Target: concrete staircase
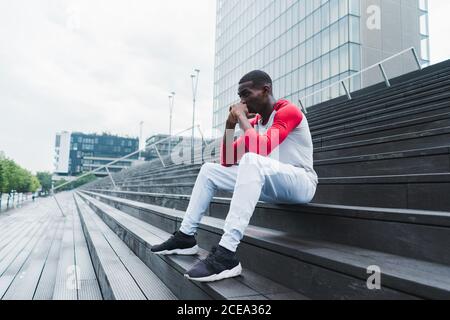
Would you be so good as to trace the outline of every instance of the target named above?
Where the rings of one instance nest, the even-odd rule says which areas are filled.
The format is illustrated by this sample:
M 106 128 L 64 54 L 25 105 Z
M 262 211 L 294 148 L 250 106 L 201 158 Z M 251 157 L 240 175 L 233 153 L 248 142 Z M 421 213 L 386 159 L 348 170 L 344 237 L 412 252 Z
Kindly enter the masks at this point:
M 389 89 L 379 85 L 354 93 L 351 101 L 340 98 L 310 108 L 307 115 L 315 146 L 315 167 L 321 180 L 313 204 L 290 206 L 259 203 L 238 252 L 245 271 L 241 277 L 208 284 L 199 284 L 183 279 L 183 273 L 219 241 L 225 217 L 229 209 L 231 193 L 218 192 L 199 228 L 198 238 L 202 251 L 199 257 L 161 257 L 151 254 L 149 247 L 166 239 L 179 227 L 201 164 L 176 165 L 165 159 L 165 168 L 158 160 L 112 176 L 118 189 L 106 178 L 86 186 L 77 193 L 76 200 L 86 238 L 91 239 L 90 219 L 95 220 L 103 232 L 114 233 L 177 298 L 184 299 L 450 299 L 450 195 L 450 60 L 394 79 Z M 381 268 L 381 290 L 369 290 L 367 284 L 369 265 Z M 97 274 L 101 273 L 102 263 L 94 263 Z M 92 253 L 96 250 L 97 244 L 87 241 Z

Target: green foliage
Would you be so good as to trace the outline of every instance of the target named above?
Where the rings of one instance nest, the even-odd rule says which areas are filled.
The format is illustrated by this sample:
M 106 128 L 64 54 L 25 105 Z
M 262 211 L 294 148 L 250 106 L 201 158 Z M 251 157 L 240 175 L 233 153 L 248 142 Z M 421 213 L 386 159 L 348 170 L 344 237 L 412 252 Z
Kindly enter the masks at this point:
M 66 191 L 75 189 L 92 181 L 97 179 L 97 178 L 94 174 L 90 174 L 70 183 L 64 179 L 61 179 L 55 182 L 55 188 L 59 188 L 55 191 L 57 192 Z M 61 185 L 66 184 L 63 186 Z M 58 187 L 61 186 L 63 187 Z
M 48 172 L 38 172 L 36 176 L 33 176 L 29 171 L 22 168 L 12 160 L 4 158 L 0 158 L 0 193 L 9 193 L 14 190 L 19 193 L 35 192 L 42 187 L 42 192 L 50 192 L 52 185 L 52 175 Z M 96 179 L 95 174 L 90 174 L 64 186 L 57 190 L 58 191 L 71 190 L 79 187 Z M 55 183 L 55 187 L 63 184 L 67 182 L 66 180 L 62 179 Z
M 3 193 L 3 187 L 6 182 L 5 181 L 5 173 L 4 167 L 3 160 L 4 159 L 0 158 L 0 194 Z M 1 202 L 1 198 L 0 200 Z
M 31 180 L 30 191 L 31 192 L 33 193 L 37 191 L 41 186 L 39 179 L 35 176 L 31 176 Z
M 34 192 L 41 186 L 37 178 L 31 174 L 31 172 L 22 168 L 13 161 L 9 159 L 0 158 L 0 193 L 9 193 L 14 190 L 19 193 Z
M 39 182 L 42 187 L 42 191 L 44 192 L 48 192 L 51 190 L 52 186 L 52 174 L 48 172 L 37 172 L 36 176 L 39 181 Z

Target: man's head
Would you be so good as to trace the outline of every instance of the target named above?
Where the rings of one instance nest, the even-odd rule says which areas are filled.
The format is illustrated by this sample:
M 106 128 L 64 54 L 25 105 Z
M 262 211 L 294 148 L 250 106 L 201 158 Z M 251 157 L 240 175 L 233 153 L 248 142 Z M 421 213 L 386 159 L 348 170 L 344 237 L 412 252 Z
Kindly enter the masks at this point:
M 241 102 L 247 105 L 250 113 L 259 113 L 262 109 L 267 107 L 273 99 L 272 84 L 272 80 L 268 74 L 263 71 L 255 70 L 245 75 L 239 82 L 239 87 L 238 94 L 241 98 Z

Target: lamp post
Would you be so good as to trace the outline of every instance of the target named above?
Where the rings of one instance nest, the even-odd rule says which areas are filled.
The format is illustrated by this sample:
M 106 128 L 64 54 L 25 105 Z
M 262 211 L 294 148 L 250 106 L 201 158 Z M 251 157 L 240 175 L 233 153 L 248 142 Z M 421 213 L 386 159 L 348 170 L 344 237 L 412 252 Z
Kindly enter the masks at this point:
M 193 105 L 192 122 L 192 126 L 191 147 L 191 158 L 192 164 L 194 161 L 194 136 L 195 116 L 196 100 L 198 84 L 199 75 L 200 71 L 199 69 L 195 69 L 194 72 L 196 73 L 191 75 L 192 84 L 193 100 Z
M 143 126 L 144 122 L 142 120 L 140 123 L 140 128 L 139 145 L 139 157 L 138 155 L 139 160 L 141 160 L 142 146 L 143 145 L 142 140 Z
M 169 127 L 169 155 L 171 154 L 171 150 L 172 134 L 172 124 L 173 114 L 174 102 L 176 93 L 175 92 L 171 92 L 171 95 L 169 95 L 169 108 L 170 112 Z

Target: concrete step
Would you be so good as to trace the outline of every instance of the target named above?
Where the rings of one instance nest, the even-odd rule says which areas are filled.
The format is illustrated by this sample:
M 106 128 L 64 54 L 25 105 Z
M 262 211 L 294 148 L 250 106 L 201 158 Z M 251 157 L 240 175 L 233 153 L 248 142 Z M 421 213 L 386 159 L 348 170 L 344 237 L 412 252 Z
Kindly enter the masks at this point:
M 308 109 L 308 114 L 315 116 L 319 116 L 328 113 L 331 105 L 337 110 L 344 109 L 356 105 L 361 101 L 380 101 L 380 97 L 385 97 L 386 101 L 390 100 L 394 96 L 400 93 L 407 93 L 421 85 L 425 82 L 436 81 L 447 78 L 450 71 L 450 63 L 446 61 L 441 63 L 401 76 L 391 80 L 392 87 L 388 88 L 383 84 L 378 84 L 352 93 L 353 99 L 349 101 L 346 97 L 341 97 L 313 106 Z
M 364 100 L 354 101 L 351 102 L 352 106 L 345 108 L 339 108 L 333 109 L 334 112 L 321 115 L 320 117 L 316 117 L 312 114 L 308 113 L 308 119 L 311 118 L 310 122 L 311 126 L 319 128 L 328 122 L 333 122 L 343 118 L 360 116 L 366 114 L 372 114 L 377 112 L 381 112 L 385 113 L 403 109 L 408 106 L 408 102 L 418 101 L 421 100 L 425 104 L 427 100 L 430 100 L 431 98 L 440 96 L 444 98 L 448 92 L 446 89 L 450 84 L 450 74 L 442 81 L 437 81 L 433 84 L 422 84 L 419 89 L 415 89 L 394 97 L 388 97 L 380 95 L 378 100 L 368 102 Z
M 75 200 L 76 202 L 84 233 L 86 237 L 91 255 L 94 262 L 95 270 L 98 276 L 100 287 L 104 298 L 108 300 L 158 300 L 175 299 L 176 297 L 152 271 L 130 250 L 125 245 L 104 223 L 91 209 L 76 196 Z
M 255 226 L 277 230 L 298 237 L 338 243 L 346 245 L 357 246 L 368 249 L 433 262 L 450 265 L 450 256 L 446 254 L 448 241 L 450 241 L 450 212 L 443 212 L 346 206 L 318 204 L 298 205 L 278 205 L 258 202 L 250 223 Z M 191 197 L 187 195 L 174 195 L 105 190 L 94 190 L 88 194 L 108 202 L 108 196 L 112 197 L 109 203 L 121 210 L 121 204 L 115 198 L 149 204 L 182 211 L 186 211 Z M 230 207 L 231 198 L 221 198 L 215 197 L 208 209 L 206 215 L 221 219 L 225 219 Z M 160 219 L 156 216 L 142 215 L 139 212 L 140 218 L 151 224 L 158 223 L 152 219 Z M 137 215 L 141 208 L 135 207 Z M 127 202 L 127 206 L 131 208 L 131 204 Z
M 152 246 L 161 243 L 171 236 L 171 233 L 146 223 L 110 206 L 96 200 L 84 194 L 80 195 L 90 206 L 117 235 L 149 266 L 180 299 L 190 300 L 205 299 L 219 299 L 240 300 L 249 299 L 256 300 L 279 299 L 291 299 L 300 300 L 307 299 L 305 296 L 256 273 L 244 268 L 241 276 L 212 283 L 203 283 L 193 282 L 184 277 L 184 273 L 200 259 L 205 257 L 207 253 L 203 248 L 198 256 L 161 256 L 153 254 L 150 250 Z
M 175 171 L 168 170 L 167 172 L 163 172 L 155 174 L 152 174 L 133 179 L 130 179 L 121 183 L 123 185 L 128 183 L 132 183 L 137 181 L 144 182 L 150 182 L 155 180 L 156 179 L 171 177 L 176 177 L 193 174 L 198 174 L 199 171 L 202 165 L 199 164 L 193 168 L 180 169 Z
M 330 177 L 365 176 L 393 175 L 406 174 L 419 174 L 440 172 L 442 173 L 450 171 L 450 146 L 423 149 L 400 151 L 369 155 L 344 157 L 335 159 L 317 160 L 313 163 L 316 171 L 321 178 Z M 143 186 L 150 186 L 153 184 L 194 183 L 201 168 L 199 165 L 196 169 L 177 170 L 177 172 L 169 172 L 149 178 L 132 180 L 126 183 L 120 184 L 120 188 Z
M 375 132 L 371 129 L 366 129 L 353 133 L 349 133 L 328 138 L 328 137 L 316 141 L 316 146 L 314 156 L 317 165 L 321 167 L 321 161 L 326 160 L 339 158 L 368 155 L 368 158 L 374 158 L 374 155 L 392 152 L 397 153 L 412 149 L 425 149 L 445 145 L 449 138 L 448 126 L 443 128 L 443 126 L 450 124 L 449 114 L 446 113 L 441 115 L 422 118 L 404 122 L 405 125 L 413 125 L 402 130 L 402 123 L 377 127 Z M 133 185 L 136 181 L 149 182 L 157 182 L 159 179 L 161 183 L 169 182 L 172 177 L 179 176 L 180 178 L 179 182 L 184 182 L 195 181 L 192 175 L 198 172 L 200 165 L 195 163 L 194 165 L 180 165 L 169 168 L 161 169 L 156 169 L 153 173 L 149 173 L 116 181 L 116 184 L 121 186 L 129 184 Z M 95 184 L 97 186 L 112 187 L 111 181 L 107 177 L 103 182 Z M 396 133 L 406 131 L 405 133 L 388 136 L 389 133 Z M 333 172 L 323 174 L 322 176 L 334 176 Z M 382 173 L 374 172 L 369 175 L 377 175 Z M 385 129 L 386 134 L 384 137 L 382 129 Z M 412 173 L 422 173 L 419 171 L 413 171 Z M 435 126 L 441 126 L 441 128 L 436 129 Z M 414 130 L 426 129 L 423 131 L 416 131 Z M 335 176 L 340 176 L 340 173 L 336 173 Z M 317 147 L 317 145 L 322 145 L 322 147 Z M 377 138 L 365 139 L 371 137 Z M 389 127 L 392 131 L 388 131 Z M 422 172 L 430 172 L 426 170 Z M 427 129 L 435 128 L 431 130 Z M 393 172 L 391 174 L 397 174 Z
M 450 143 L 449 146 L 423 149 L 412 150 L 391 152 L 379 154 L 346 157 L 334 159 L 320 160 L 314 161 L 314 168 L 320 178 L 332 177 L 367 176 L 392 175 L 408 174 L 443 173 L 450 173 Z
M 195 165 L 191 165 L 179 166 L 175 169 L 169 169 L 157 171 L 156 172 L 143 175 L 127 179 L 119 183 L 126 184 L 127 182 L 140 181 L 151 181 L 154 179 L 156 179 L 170 175 L 173 176 L 179 175 L 183 175 L 197 173 L 199 169 L 201 166 L 201 164 L 197 164 Z
M 322 160 L 334 159 L 338 158 L 369 155 L 369 158 L 373 158 L 377 154 L 384 154 L 390 152 L 401 152 L 412 149 L 422 149 L 444 145 L 449 141 L 449 127 L 442 127 L 450 122 L 449 114 L 446 113 L 441 115 L 411 120 L 401 123 L 390 124 L 385 126 L 380 126 L 373 129 L 364 129 L 360 131 L 320 139 L 319 143 L 317 139 L 315 145 L 322 145 L 322 147 L 316 147 L 314 156 L 317 164 L 319 167 Z M 153 174 L 143 174 L 139 176 L 130 177 L 121 181 L 116 181 L 116 184 L 123 185 L 127 182 L 143 181 L 150 182 L 155 182 L 160 177 L 166 177 L 168 182 L 170 176 L 181 175 L 181 182 L 188 182 L 193 178 L 184 176 L 198 172 L 200 165 L 196 165 L 176 166 L 171 168 L 161 169 L 155 169 Z M 102 184 L 97 183 L 96 186 L 113 187 L 108 177 Z M 390 136 L 389 133 L 397 133 L 403 131 L 407 132 Z M 401 125 L 412 125 L 404 130 Z M 325 176 L 332 176 L 333 172 L 325 173 Z M 379 175 L 378 171 L 369 175 Z M 435 126 L 442 126 L 436 130 Z M 423 131 L 416 131 L 414 130 L 426 129 Z M 413 171 L 409 173 L 421 173 Z M 387 133 L 383 136 L 383 132 Z M 427 129 L 435 128 L 431 130 Z
M 450 139 L 450 127 L 444 127 L 435 129 L 416 132 L 376 138 L 365 140 L 344 143 L 321 147 L 314 149 L 314 160 L 321 160 L 363 155 L 367 155 L 401 151 L 410 150 L 432 148 L 442 146 L 448 146 Z
M 407 99 L 403 105 L 395 105 L 385 109 L 379 108 L 378 110 L 364 113 L 359 115 L 343 115 L 337 120 L 324 121 L 324 123 L 319 125 L 314 124 L 310 124 L 312 134 L 316 134 L 320 130 L 320 134 L 333 133 L 335 129 L 339 132 L 346 128 L 358 129 L 362 126 L 377 125 L 392 123 L 393 120 L 407 120 L 448 112 L 450 103 L 450 92 L 446 92 L 439 95 L 433 95 L 425 99 Z
M 163 184 L 170 183 L 168 184 L 177 183 L 193 183 L 195 182 L 198 175 L 198 173 L 190 174 L 185 174 L 171 175 L 170 173 L 165 177 L 160 177 L 151 179 L 139 180 L 122 184 L 121 187 L 136 186 L 150 186 L 153 184 Z
M 149 177 L 153 177 L 159 175 L 163 175 L 170 171 L 171 172 L 176 172 L 179 170 L 185 170 L 191 168 L 199 168 L 197 167 L 201 164 L 182 164 L 178 165 L 175 165 L 164 168 L 165 167 L 159 168 L 155 168 L 149 171 L 144 171 L 137 175 L 127 177 L 127 178 L 119 182 L 126 182 L 138 179 L 143 179 Z
M 357 177 L 321 178 L 319 184 L 313 203 L 339 204 L 344 205 L 397 208 L 402 208 L 424 210 L 450 211 L 450 174 L 448 173 L 437 173 L 433 174 L 403 175 Z
M 360 248 L 321 241 L 293 237 L 283 232 L 265 228 L 249 226 L 238 251 L 238 256 L 245 267 L 272 280 L 314 299 L 415 299 L 420 298 L 445 299 L 450 297 L 450 267 L 443 265 L 398 256 Z M 152 225 L 167 232 L 174 232 L 179 226 L 184 212 L 152 205 L 116 198 L 115 201 L 121 203 L 120 211 L 139 218 L 145 215 L 154 215 L 160 223 Z M 221 237 L 224 220 L 205 216 L 198 230 L 198 239 L 201 246 L 208 248 L 217 243 Z M 368 266 L 378 266 L 382 271 L 382 286 L 380 290 L 370 290 L 366 287 Z M 110 211 L 117 213 L 117 209 L 84 195 L 94 209 L 111 217 Z M 136 211 L 138 205 L 140 210 Z M 128 207 L 127 203 L 133 206 Z
M 450 126 L 450 112 L 442 113 L 425 117 L 421 116 L 411 120 L 403 120 L 381 125 L 370 126 L 369 128 L 362 128 L 356 129 L 351 125 L 343 129 L 341 133 L 335 132 L 322 135 L 318 133 L 313 135 L 314 148 L 323 147 L 358 141 L 366 140 L 383 137 L 429 130 Z
M 318 203 L 357 206 L 382 207 L 389 208 L 403 208 L 425 210 L 450 211 L 450 199 L 448 195 L 450 192 L 450 173 L 431 173 L 427 174 L 395 175 L 377 176 L 334 177 L 330 178 L 319 178 L 319 184 L 313 202 Z M 155 193 L 178 194 L 191 194 L 194 185 L 193 181 L 192 183 L 174 183 L 131 186 L 123 187 L 123 191 L 129 191 Z M 228 196 L 230 193 L 218 193 L 218 196 Z

